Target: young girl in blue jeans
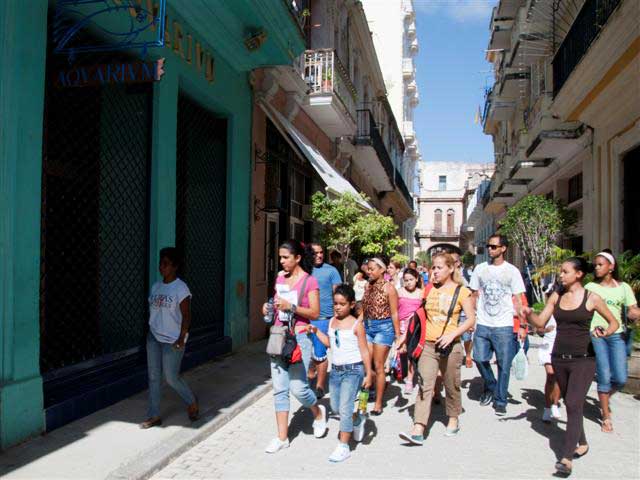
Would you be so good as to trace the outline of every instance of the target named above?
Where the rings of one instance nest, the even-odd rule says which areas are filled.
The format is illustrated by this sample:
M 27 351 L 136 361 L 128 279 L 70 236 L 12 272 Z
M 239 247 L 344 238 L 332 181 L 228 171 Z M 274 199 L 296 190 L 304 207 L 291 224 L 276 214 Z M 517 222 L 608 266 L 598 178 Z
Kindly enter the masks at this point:
M 332 462 L 342 462 L 351 456 L 348 443 L 353 432 L 354 440 L 361 441 L 364 436 L 364 429 L 365 419 L 359 415 L 355 415 L 354 423 L 354 404 L 360 387 L 369 388 L 372 382 L 371 360 L 368 349 L 364 325 L 353 316 L 352 312 L 355 307 L 355 292 L 351 286 L 345 284 L 337 287 L 334 293 L 334 316 L 330 321 L 327 336 L 311 324 L 308 331 L 314 333 L 323 344 L 331 349 L 332 357 L 332 369 L 330 375 L 330 398 L 332 411 L 340 413 L 340 423 L 339 444 L 328 459 Z

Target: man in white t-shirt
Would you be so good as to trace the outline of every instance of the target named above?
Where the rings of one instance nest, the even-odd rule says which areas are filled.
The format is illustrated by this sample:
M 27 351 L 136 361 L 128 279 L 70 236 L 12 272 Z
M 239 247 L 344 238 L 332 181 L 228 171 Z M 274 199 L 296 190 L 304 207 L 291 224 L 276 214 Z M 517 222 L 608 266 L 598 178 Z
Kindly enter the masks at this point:
M 470 286 L 474 293 L 477 309 L 473 351 L 473 358 L 484 381 L 484 391 L 480 399 L 481 406 L 492 404 L 496 415 L 503 417 L 506 413 L 507 397 L 511 363 L 516 353 L 513 330 L 515 313 L 522 310 L 521 294 L 525 292 L 524 282 L 518 269 L 504 259 L 508 246 L 507 238 L 499 233 L 490 237 L 486 246 L 491 261 L 477 265 L 471 277 Z M 494 375 L 490 362 L 495 352 L 498 370 L 498 379 Z M 527 334 L 522 328 L 518 335 L 521 336 Z M 527 322 L 521 322 L 524 328 Z

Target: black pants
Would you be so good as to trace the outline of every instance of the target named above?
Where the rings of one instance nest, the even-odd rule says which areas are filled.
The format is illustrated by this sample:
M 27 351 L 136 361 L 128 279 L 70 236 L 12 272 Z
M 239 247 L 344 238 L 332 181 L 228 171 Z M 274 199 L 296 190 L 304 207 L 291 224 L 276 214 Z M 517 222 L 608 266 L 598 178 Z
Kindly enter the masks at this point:
M 594 356 L 576 359 L 568 359 L 552 358 L 552 364 L 559 387 L 566 406 L 567 416 L 567 428 L 562 453 L 562 458 L 572 459 L 575 450 L 578 445 L 587 445 L 583 424 L 583 411 L 587 393 L 591 384 L 594 379 L 596 366 Z

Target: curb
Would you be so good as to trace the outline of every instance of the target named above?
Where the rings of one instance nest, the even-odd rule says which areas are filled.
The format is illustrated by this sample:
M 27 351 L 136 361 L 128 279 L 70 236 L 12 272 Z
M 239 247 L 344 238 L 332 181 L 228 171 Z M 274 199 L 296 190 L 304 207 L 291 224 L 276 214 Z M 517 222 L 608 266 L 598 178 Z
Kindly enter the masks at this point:
M 217 413 L 214 417 L 207 419 L 207 412 L 202 413 L 202 418 L 207 420 L 195 430 L 185 428 L 161 444 L 151 448 L 107 475 L 106 480 L 146 480 L 161 470 L 179 456 L 189 450 L 221 428 L 243 411 L 272 390 L 271 379 L 264 384 L 255 388 L 233 404 L 225 412 Z

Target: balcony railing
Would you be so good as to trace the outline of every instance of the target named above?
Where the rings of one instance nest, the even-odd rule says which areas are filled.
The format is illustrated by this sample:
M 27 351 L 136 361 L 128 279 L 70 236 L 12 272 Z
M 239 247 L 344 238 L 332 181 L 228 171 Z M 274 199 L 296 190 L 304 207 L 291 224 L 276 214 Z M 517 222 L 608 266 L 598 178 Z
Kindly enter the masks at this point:
M 444 230 L 441 228 L 437 228 L 435 229 L 423 229 L 419 230 L 419 235 L 423 237 L 429 237 L 450 238 L 459 237 L 459 229 L 454 228 L 451 230 Z
M 347 71 L 339 59 L 334 50 L 329 49 L 307 50 L 304 55 L 304 64 L 303 77 L 310 90 L 310 95 L 318 95 L 335 94 L 342 102 L 350 116 L 355 120 L 356 112 L 356 90 L 350 79 Z
M 622 0 L 586 0 L 555 56 L 552 63 L 553 67 L 553 76 L 554 96 L 557 95 L 571 74 L 606 24 L 609 18 L 619 5 Z
M 405 78 L 409 78 L 413 76 L 415 72 L 413 59 L 411 58 L 403 58 L 403 74 Z
M 389 179 L 394 180 L 394 167 L 386 147 L 374 119 L 373 115 L 369 109 L 361 109 L 357 111 L 357 124 L 356 145 L 369 145 L 373 147 Z
M 405 199 L 412 210 L 414 209 L 413 197 L 406 184 L 399 171 L 396 168 L 395 173 L 395 183 L 396 187 L 400 192 Z

